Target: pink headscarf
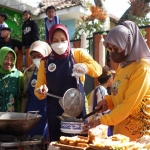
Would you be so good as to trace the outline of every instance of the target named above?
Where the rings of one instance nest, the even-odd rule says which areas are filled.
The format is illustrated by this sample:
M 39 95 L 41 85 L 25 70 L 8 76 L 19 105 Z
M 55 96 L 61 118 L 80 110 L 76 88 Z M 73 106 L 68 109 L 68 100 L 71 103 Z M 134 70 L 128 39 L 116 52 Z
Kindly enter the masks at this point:
M 124 67 L 128 65 L 132 62 L 135 61 L 139 62 L 141 58 L 150 59 L 150 51 L 143 37 L 140 32 L 139 28 L 138 27 L 134 22 L 130 21 L 125 21 L 121 24 L 123 25 L 118 25 L 111 30 L 109 32 L 104 42 L 105 48 L 106 46 L 106 44 L 109 43 L 119 47 L 123 50 L 125 50 L 125 55 L 129 55 L 125 61 L 121 63 L 120 64 L 121 67 Z
M 58 59 L 61 58 L 65 58 L 67 55 L 68 57 L 68 55 L 70 52 L 70 43 L 68 31 L 67 29 L 64 25 L 60 24 L 55 24 L 57 25 L 53 25 L 50 30 L 49 33 L 50 40 L 49 38 L 50 44 L 52 44 L 53 35 L 56 30 L 59 29 L 60 29 L 65 33 L 67 41 L 68 41 L 68 46 L 64 54 L 60 55 L 58 55 L 52 48 L 52 52 L 54 56 L 54 58 Z

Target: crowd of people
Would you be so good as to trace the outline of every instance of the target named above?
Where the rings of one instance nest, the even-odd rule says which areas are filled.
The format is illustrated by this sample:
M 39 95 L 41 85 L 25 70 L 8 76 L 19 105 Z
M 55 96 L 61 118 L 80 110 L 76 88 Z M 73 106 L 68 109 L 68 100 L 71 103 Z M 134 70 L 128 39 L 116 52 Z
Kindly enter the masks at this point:
M 10 17 L 5 13 L 0 13 L 0 55 L 1 59 L 0 66 L 0 82 L 1 86 L 0 91 L 0 101 L 1 105 L 0 110 L 5 112 L 20 112 L 25 113 L 29 111 L 37 111 L 38 109 L 40 115 L 42 115 L 42 118 L 36 126 L 28 134 L 32 137 L 35 135 L 42 135 L 49 139 L 49 135 L 47 117 L 47 98 L 42 99 L 42 101 L 38 100 L 34 93 L 34 89 L 36 84 L 38 71 L 39 70 L 40 60 L 45 57 L 49 55 L 52 51 L 49 43 L 49 31 L 52 26 L 56 24 L 60 24 L 60 20 L 58 16 L 56 16 L 56 11 L 54 6 L 49 6 L 46 10 L 46 14 L 47 16 L 44 21 L 45 23 L 45 41 L 40 41 L 39 38 L 38 27 L 36 21 L 32 19 L 32 14 L 30 10 L 23 11 L 23 19 L 24 21 L 22 25 L 22 37 L 21 41 L 15 39 L 11 37 L 12 30 L 10 26 L 4 22 Z M 19 71 L 16 67 L 17 55 L 20 50 L 25 54 L 25 61 L 26 69 Z
M 24 113 L 31 111 L 39 110 L 39 114 L 41 114 L 42 118 L 36 126 L 28 133 L 31 137 L 38 134 L 45 136 L 50 141 L 58 141 L 61 135 L 63 135 L 60 129 L 60 120 L 55 117 L 57 116 L 61 116 L 64 111 L 59 103 L 60 99 L 45 95 L 48 93 L 62 97 L 67 90 L 74 87 L 80 91 L 84 100 L 84 105 L 83 109 L 78 117 L 80 118 L 87 113 L 87 108 L 90 112 L 101 107 L 102 108 L 101 112 L 89 118 L 85 125 L 84 130 L 82 134 L 87 134 L 88 130 L 100 124 L 103 124 L 109 126 L 108 136 L 115 134 L 122 134 L 128 136 L 133 141 L 145 134 L 149 134 L 149 122 L 150 116 L 149 112 L 150 94 L 150 66 L 149 62 L 150 56 L 150 51 L 136 24 L 131 21 L 125 21 L 110 30 L 104 42 L 105 48 L 109 51 L 111 59 L 115 62 L 119 64 L 116 72 L 111 70 L 108 66 L 101 67 L 90 55 L 86 50 L 80 48 L 72 49 L 70 45 L 70 41 L 68 31 L 64 25 L 60 23 L 60 19 L 56 14 L 55 6 L 49 6 L 46 10 L 47 17 L 44 19 L 45 25 L 45 41 L 40 41 L 36 22 L 32 18 L 32 14 L 30 10 L 25 10 L 23 13 L 24 22 L 22 26 L 22 41 L 11 38 L 11 29 L 5 22 L 9 17 L 4 13 L 0 13 L 0 97 L 0 110 L 4 112 L 20 112 Z M 98 79 L 99 85 L 86 97 L 84 89 L 85 75 L 87 74 Z M 25 51 L 26 57 L 26 69 L 23 73 L 16 68 L 17 55 L 16 55 L 19 50 Z M 107 87 L 112 88 L 108 94 Z
M 3 27 L 1 30 L 1 52 L 6 53 L 1 60 L 6 60 L 7 71 L 6 72 L 7 74 L 2 75 L 1 84 L 4 84 L 1 91 L 2 97 L 2 105 L 1 109 L 4 111 L 8 111 L 13 112 L 13 111 L 25 113 L 31 111 L 39 110 L 39 114 L 42 115 L 42 118 L 36 126 L 28 133 L 31 137 L 38 134 L 44 136 L 51 141 L 57 141 L 61 135 L 60 126 L 60 120 L 57 119 L 56 116 L 60 116 L 63 112 L 58 99 L 52 97 L 48 97 L 44 94 L 47 92 L 62 97 L 66 91 L 70 88 L 78 88 L 82 94 L 84 98 L 86 106 L 86 96 L 84 90 L 85 73 L 93 77 L 98 77 L 102 73 L 102 69 L 100 65 L 84 50 L 80 48 L 72 50 L 70 46 L 70 41 L 68 31 L 66 27 L 60 23 L 60 20 L 58 16 L 56 16 L 56 11 L 54 6 L 49 6 L 46 10 L 46 14 L 47 16 L 44 21 L 45 23 L 45 42 L 39 40 L 37 24 L 32 18 L 31 10 L 24 10 L 23 15 L 24 22 L 22 26 L 22 42 L 11 38 L 11 28 L 7 27 Z M 15 64 L 17 59 L 16 56 L 17 53 L 20 49 L 26 52 L 26 70 L 22 73 L 15 68 Z M 80 117 L 86 114 L 86 109 L 85 105 L 83 110 L 79 116 Z M 16 75 L 17 79 L 13 80 L 14 73 L 18 72 Z M 77 79 L 75 78 L 80 78 L 78 86 Z M 1 65 L 2 70 L 6 69 Z M 13 81 L 16 84 L 12 84 Z M 7 94 L 8 90 L 10 93 Z M 2 20 L 6 20 L 5 18 Z M 10 84 L 13 86 L 12 88 Z
M 22 16 L 23 14 L 23 19 L 24 21 L 22 25 L 22 33 L 21 37 L 22 37 L 21 41 L 11 38 L 11 32 L 13 32 L 11 28 L 11 27 L 8 26 L 5 21 L 10 18 L 8 16 L 6 13 L 0 13 L 0 47 L 1 49 L 4 45 L 5 46 L 12 48 L 16 53 L 20 50 L 22 50 L 24 54 L 25 52 L 25 68 L 28 68 L 33 63 L 31 58 L 30 55 L 30 47 L 32 43 L 39 40 L 39 36 L 38 27 L 36 21 L 32 19 L 32 14 L 30 10 L 24 10 Z M 44 20 L 45 26 L 45 43 L 46 41 L 49 45 L 49 31 L 52 26 L 56 24 L 61 24 L 59 17 L 56 14 L 56 10 L 54 6 L 48 6 L 45 12 L 46 12 L 46 16 Z

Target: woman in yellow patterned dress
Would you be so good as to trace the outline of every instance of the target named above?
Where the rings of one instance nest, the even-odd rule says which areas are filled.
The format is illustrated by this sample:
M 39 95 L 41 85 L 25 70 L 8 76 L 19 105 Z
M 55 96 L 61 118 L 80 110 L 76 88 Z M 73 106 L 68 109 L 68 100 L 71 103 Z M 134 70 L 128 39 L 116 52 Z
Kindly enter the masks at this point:
M 121 24 L 115 27 L 109 32 L 104 42 L 106 49 L 110 51 L 110 55 L 113 61 L 119 64 L 115 77 L 111 92 L 111 95 L 106 95 L 102 101 L 100 101 L 97 107 L 98 108 L 102 106 L 104 111 L 108 109 L 111 110 L 110 114 L 106 114 L 99 119 L 101 120 L 91 122 L 87 125 L 93 127 L 101 123 L 102 124 L 110 126 L 110 125 L 114 125 L 114 134 L 122 134 L 128 136 L 133 141 L 145 134 L 149 134 L 150 118 L 150 66 L 149 62 L 150 58 L 150 51 L 148 47 L 137 26 L 132 21 L 126 21 Z

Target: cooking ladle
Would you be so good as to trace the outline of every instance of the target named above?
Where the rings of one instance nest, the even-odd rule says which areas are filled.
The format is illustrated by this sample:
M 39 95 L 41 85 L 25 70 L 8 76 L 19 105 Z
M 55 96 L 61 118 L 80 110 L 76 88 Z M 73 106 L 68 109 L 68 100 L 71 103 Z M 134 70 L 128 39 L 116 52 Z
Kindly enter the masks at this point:
M 82 95 L 78 89 L 74 88 L 72 88 L 68 89 L 64 94 L 63 97 L 58 96 L 50 93 L 44 93 L 45 95 L 57 98 L 59 99 L 59 103 L 63 110 L 64 110 L 64 114 L 63 115 L 67 117 L 72 117 L 70 116 L 76 117 L 80 114 L 84 106 L 84 100 Z
M 50 93 L 44 93 L 45 95 L 50 96 L 56 98 L 60 99 L 59 100 L 59 103 L 63 109 L 63 102 L 62 104 L 63 100 L 62 101 L 63 97 L 58 96 Z
M 48 93 L 44 93 L 48 96 L 49 96 L 60 99 L 63 99 L 63 97 L 57 96 L 53 94 Z M 74 96 L 73 101 L 77 96 L 76 94 L 75 97 Z M 61 102 L 60 104 L 62 105 Z M 59 100 L 59 102 L 60 102 L 60 101 Z
M 93 111 L 85 115 L 81 118 L 79 119 L 75 118 L 71 118 L 62 116 L 55 116 L 60 120 L 66 122 L 82 122 L 87 118 L 99 111 L 102 110 L 102 105 L 100 108 L 96 109 Z
M 45 95 L 57 98 L 59 99 L 64 97 L 57 96 L 53 94 L 48 93 L 44 93 Z

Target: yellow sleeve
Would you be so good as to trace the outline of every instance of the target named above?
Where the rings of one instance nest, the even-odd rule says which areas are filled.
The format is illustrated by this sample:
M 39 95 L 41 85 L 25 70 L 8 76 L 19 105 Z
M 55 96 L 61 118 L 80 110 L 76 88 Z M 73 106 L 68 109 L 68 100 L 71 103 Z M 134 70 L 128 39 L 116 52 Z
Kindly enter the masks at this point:
M 110 110 L 112 110 L 114 107 L 111 95 L 105 95 L 104 98 L 107 102 L 108 108 Z
M 125 94 L 125 98 L 120 105 L 116 106 L 110 113 L 111 114 L 105 114 L 100 120 L 102 124 L 109 125 L 115 125 L 119 123 L 128 117 L 138 106 L 143 98 L 146 94 L 149 88 L 150 84 L 150 70 L 147 66 L 147 68 L 140 67 L 140 68 L 136 70 L 136 71 L 132 76 L 129 81 L 129 83 L 128 88 L 124 94 Z
M 47 85 L 46 77 L 45 70 L 45 66 L 44 65 L 45 61 L 43 59 L 40 64 L 39 71 L 38 69 L 37 82 L 35 88 L 35 90 L 41 86 L 41 85 L 46 84 Z M 38 94 L 38 93 L 34 91 L 35 96 L 40 100 L 44 99 L 45 98 L 47 97 L 43 94 Z
M 83 63 L 87 66 L 88 70 L 88 73 L 86 73 L 92 77 L 97 77 L 101 75 L 102 73 L 102 67 L 90 56 L 86 50 L 82 49 L 75 49 L 74 52 L 74 56 L 76 63 Z

